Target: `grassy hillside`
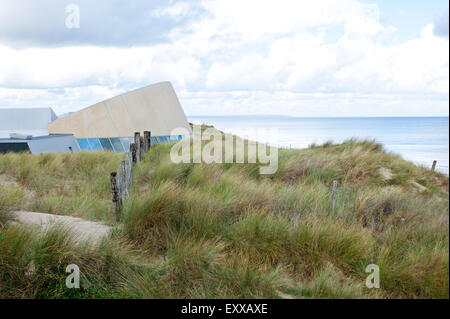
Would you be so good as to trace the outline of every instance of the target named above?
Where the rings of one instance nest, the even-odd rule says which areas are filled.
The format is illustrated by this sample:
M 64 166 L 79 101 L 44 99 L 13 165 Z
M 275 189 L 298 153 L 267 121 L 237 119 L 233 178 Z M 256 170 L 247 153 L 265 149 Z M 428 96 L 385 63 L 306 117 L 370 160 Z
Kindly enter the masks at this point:
M 34 156 L 30 154 L 11 154 L 0 156 L 0 297 L 60 297 L 94 298 L 113 297 L 146 298 L 287 298 L 449 298 L 449 214 L 448 177 L 415 165 L 387 152 L 376 142 L 351 140 L 337 146 L 330 143 L 301 150 L 279 149 L 279 168 L 274 175 L 259 175 L 259 164 L 173 164 L 168 156 L 172 144 L 153 146 L 145 160 L 135 168 L 131 195 L 125 202 L 123 221 L 115 224 L 110 206 L 109 172 L 116 170 L 123 155 L 107 153 L 52 154 Z M 25 210 L 77 216 L 117 226 L 111 238 L 105 239 L 99 247 L 89 243 L 76 243 L 64 227 L 56 227 L 45 233 L 37 233 L 21 226 L 6 226 L 7 212 L 12 210 Z M 82 290 L 65 289 L 65 265 L 76 263 L 82 272 Z M 365 267 L 373 263 L 380 267 L 380 289 L 367 289 Z M 333 180 L 339 181 L 336 209 L 331 211 L 331 185 Z

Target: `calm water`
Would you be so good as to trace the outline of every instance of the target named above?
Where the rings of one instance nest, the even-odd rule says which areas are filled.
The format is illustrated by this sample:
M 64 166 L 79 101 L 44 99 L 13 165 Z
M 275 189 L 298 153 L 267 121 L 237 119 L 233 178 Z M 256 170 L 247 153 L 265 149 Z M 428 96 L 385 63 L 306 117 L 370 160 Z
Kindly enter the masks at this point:
M 296 148 L 304 148 L 313 143 L 322 143 L 327 141 L 340 142 L 353 137 L 375 139 L 384 145 L 386 149 L 400 155 L 406 159 L 422 165 L 431 166 L 433 160 L 437 160 L 437 170 L 449 175 L 449 117 L 399 117 L 367 118 L 302 118 L 271 116 L 259 116 L 255 117 L 249 116 L 223 117 L 193 116 L 188 118 L 190 122 L 210 124 L 223 131 L 232 133 L 259 141 L 275 145 Z M 265 135 L 267 131 L 273 133 Z

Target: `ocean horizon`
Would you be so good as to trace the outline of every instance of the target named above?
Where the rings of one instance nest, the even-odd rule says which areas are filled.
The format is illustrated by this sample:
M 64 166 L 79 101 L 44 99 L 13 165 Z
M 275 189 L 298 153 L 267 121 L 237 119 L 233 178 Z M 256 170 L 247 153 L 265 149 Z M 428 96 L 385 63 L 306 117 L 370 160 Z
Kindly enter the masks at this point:
M 210 124 L 227 133 L 231 133 L 264 143 L 268 143 L 277 147 L 305 148 L 314 143 L 319 144 L 329 141 L 340 143 L 351 138 L 362 139 L 373 139 L 382 144 L 386 150 L 401 156 L 405 159 L 426 167 L 431 167 L 433 160 L 437 160 L 436 170 L 449 175 L 449 116 L 435 117 L 297 117 L 281 115 L 233 115 L 213 116 L 203 115 L 201 116 L 187 116 L 189 121 L 198 124 Z

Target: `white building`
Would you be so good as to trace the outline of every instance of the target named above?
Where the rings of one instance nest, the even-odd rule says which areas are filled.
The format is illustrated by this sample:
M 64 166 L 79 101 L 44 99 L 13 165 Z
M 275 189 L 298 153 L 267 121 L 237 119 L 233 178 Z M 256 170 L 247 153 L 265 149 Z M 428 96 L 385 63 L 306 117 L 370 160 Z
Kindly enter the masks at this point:
M 51 108 L 18 108 L 0 109 L 0 153 L 11 151 L 31 151 L 31 153 L 77 151 L 102 151 L 125 152 L 129 150 L 130 145 L 134 140 L 134 132 L 151 131 L 151 144 L 176 141 L 184 137 L 180 135 L 173 135 L 174 129 L 182 129 L 190 135 L 192 131 L 174 90 L 170 82 L 161 82 L 134 90 L 106 100 L 58 118 Z
M 49 134 L 48 125 L 53 121 L 57 119 L 57 116 L 51 108 L 0 108 L 0 138 L 10 138 L 11 134 L 38 136 L 44 136 Z

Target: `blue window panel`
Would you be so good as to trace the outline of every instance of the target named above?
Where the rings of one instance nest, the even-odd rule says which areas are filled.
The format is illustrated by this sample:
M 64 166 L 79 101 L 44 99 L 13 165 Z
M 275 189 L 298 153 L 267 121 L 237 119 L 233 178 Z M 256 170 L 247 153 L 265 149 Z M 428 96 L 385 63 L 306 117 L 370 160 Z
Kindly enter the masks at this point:
M 79 138 L 81 139 L 77 139 L 77 141 L 79 145 L 81 150 L 84 151 L 91 151 L 91 149 L 90 145 L 88 141 L 88 139 L 84 138 Z
M 96 151 L 102 151 L 103 149 L 103 148 L 98 138 L 89 138 L 88 141 L 90 145 L 91 149 L 91 150 Z
M 110 138 L 111 144 L 112 149 L 116 150 L 117 149 L 116 153 L 117 152 L 124 152 L 129 150 L 130 143 L 134 143 L 134 137 L 126 137 L 124 138 Z M 181 135 L 175 135 L 173 136 L 151 136 L 151 144 L 154 145 L 162 143 L 167 143 L 180 140 L 185 136 Z M 106 150 L 111 150 L 111 148 L 108 146 L 105 147 L 104 142 L 100 141 L 105 149 Z M 122 147 L 118 144 L 121 143 Z
M 114 150 L 111 143 L 109 138 L 101 138 L 99 139 L 102 146 L 105 151 L 114 151 Z
M 129 151 L 131 142 L 131 138 L 120 138 L 120 142 L 122 143 L 124 150 L 125 151 Z
M 114 149 L 115 152 L 120 153 L 125 151 L 121 143 L 119 138 L 110 138 L 110 140 Z

